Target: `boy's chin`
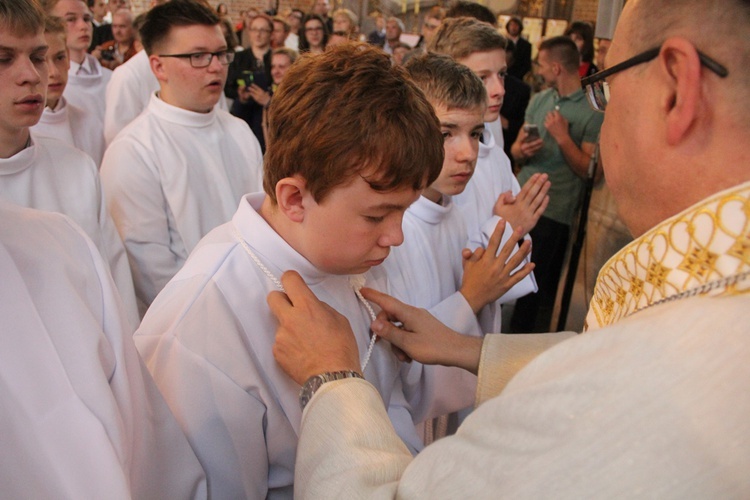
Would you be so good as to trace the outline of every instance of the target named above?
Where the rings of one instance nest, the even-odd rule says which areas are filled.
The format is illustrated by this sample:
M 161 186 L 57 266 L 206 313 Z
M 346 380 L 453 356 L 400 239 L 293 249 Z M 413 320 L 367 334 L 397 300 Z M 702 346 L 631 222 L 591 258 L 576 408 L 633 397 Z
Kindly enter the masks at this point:
M 486 123 L 491 123 L 499 119 L 500 113 L 498 112 L 489 112 L 484 115 L 483 120 Z

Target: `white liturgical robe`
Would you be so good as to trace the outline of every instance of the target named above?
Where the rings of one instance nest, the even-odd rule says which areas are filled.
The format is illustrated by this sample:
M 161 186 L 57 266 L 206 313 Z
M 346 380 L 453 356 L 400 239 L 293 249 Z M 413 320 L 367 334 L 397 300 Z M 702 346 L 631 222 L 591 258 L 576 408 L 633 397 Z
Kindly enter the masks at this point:
M 134 328 L 139 323 L 132 280 L 124 247 L 106 207 L 96 166 L 91 158 L 81 151 L 56 139 L 38 136 L 31 132 L 32 145 L 8 159 L 0 159 L 0 198 L 22 206 L 65 214 L 75 221 L 92 240 L 109 266 L 112 275 Z
M 67 102 L 65 98 L 61 97 L 55 110 L 45 107 L 38 123 L 31 128 L 37 135 L 56 138 L 87 153 L 94 161 L 98 168 L 101 164 L 105 148 L 101 120 L 94 114 Z
M 750 343 L 748 339 L 750 309 L 750 182 L 710 197 L 648 231 L 613 257 L 601 271 L 588 319 L 599 328 L 558 344 L 527 364 L 496 397 L 481 404 L 454 435 L 435 442 L 413 459 L 392 430 L 376 392 L 363 380 L 345 380 L 323 384 L 306 407 L 301 426 L 295 488 L 296 498 L 627 498 L 637 496 L 660 498 L 750 498 L 750 391 Z M 488 335 L 485 339 L 479 373 L 479 388 L 501 360 L 486 353 L 507 335 Z
M 231 222 L 221 226 L 205 237 L 182 269 L 157 297 L 134 337 L 138 349 L 207 472 L 210 494 L 216 498 L 291 498 L 296 447 L 301 414 L 298 398 L 300 387 L 280 369 L 273 357 L 272 348 L 278 324 L 267 305 L 266 296 L 277 288 L 242 245 L 240 238 L 273 276 L 280 277 L 286 270 L 297 270 L 316 295 L 347 317 L 354 331 L 361 359 L 365 358 L 370 338 L 369 329 L 372 319 L 355 294 L 348 276 L 333 275 L 320 271 L 287 244 L 257 212 L 266 194 L 258 193 L 245 196 Z M 392 353 L 389 343 L 377 342 L 363 376 L 375 387 L 380 399 L 391 411 L 391 421 L 399 436 L 415 447 L 419 445 L 413 421 L 406 408 L 399 361 Z M 386 278 L 382 268 L 374 268 L 364 275 L 365 286 L 386 291 Z M 422 397 L 422 405 L 430 404 L 430 397 Z M 437 415 L 445 412 L 443 408 L 436 408 Z
M 262 156 L 258 142 L 245 122 L 215 107 L 210 113 L 198 113 L 171 106 L 154 95 L 147 110 L 120 133 L 106 151 L 101 170 L 102 181 L 111 213 L 129 256 L 141 315 L 158 293 L 182 266 L 200 239 L 212 229 L 230 220 L 242 195 L 262 189 Z
M 104 133 L 107 145 L 111 143 L 119 132 L 135 119 L 147 106 L 153 93 L 160 89 L 158 81 L 151 70 L 148 56 L 145 50 L 141 50 L 126 62 L 117 68 L 107 86 L 106 91 L 106 106 L 104 122 Z
M 139 358 L 132 341 L 132 331 L 106 267 L 96 249 L 77 226 L 61 215 L 30 210 L 0 201 L 0 393 L 0 482 L 3 498 L 132 499 L 206 498 L 206 478 L 186 439 Z
M 481 335 L 481 331 L 470 305 L 459 291 L 462 280 L 462 251 L 467 242 L 467 233 L 462 216 L 455 208 L 451 197 L 443 196 L 443 203 L 437 204 L 421 195 L 405 212 L 402 225 L 404 240 L 401 246 L 391 248 L 391 253 L 382 265 L 386 270 L 393 295 L 408 304 L 427 309 L 439 319 L 464 334 Z
M 71 61 L 67 84 L 63 95 L 69 103 L 81 108 L 94 115 L 100 123 L 104 123 L 105 109 L 106 105 L 105 96 L 107 86 L 113 74 L 111 70 L 102 67 L 98 60 L 90 54 L 86 54 L 83 64 L 79 65 Z

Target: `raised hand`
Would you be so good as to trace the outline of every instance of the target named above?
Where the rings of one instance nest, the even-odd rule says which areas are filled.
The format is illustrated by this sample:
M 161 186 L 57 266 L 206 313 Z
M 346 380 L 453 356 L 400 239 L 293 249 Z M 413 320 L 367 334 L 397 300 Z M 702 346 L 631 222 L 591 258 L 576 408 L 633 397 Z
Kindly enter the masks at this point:
M 463 253 L 464 263 L 464 273 L 460 291 L 464 296 L 475 314 L 484 306 L 498 299 L 533 270 L 534 264 L 528 263 L 514 273 L 514 271 L 523 261 L 530 251 L 531 243 L 525 240 L 518 248 L 517 243 L 523 238 L 524 233 L 522 227 L 516 227 L 508 240 L 498 254 L 505 227 L 505 221 L 499 221 L 490 239 L 486 249 L 480 248 L 472 252 L 466 248 Z M 518 251 L 511 256 L 516 247 Z
M 536 173 L 526 182 L 517 196 L 513 197 L 510 192 L 502 193 L 498 198 L 493 209 L 493 213 L 507 221 L 514 228 L 522 227 L 525 235 L 534 227 L 548 206 L 549 200 L 548 192 L 551 186 L 547 174 Z

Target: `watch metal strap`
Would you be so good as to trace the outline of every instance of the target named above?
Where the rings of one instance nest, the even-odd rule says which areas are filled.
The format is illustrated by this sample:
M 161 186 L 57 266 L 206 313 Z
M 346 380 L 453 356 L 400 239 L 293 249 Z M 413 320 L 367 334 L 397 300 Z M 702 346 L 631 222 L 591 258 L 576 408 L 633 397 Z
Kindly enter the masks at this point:
M 364 378 L 359 372 L 348 370 L 341 370 L 343 371 L 327 372 L 310 377 L 301 388 L 299 398 L 300 404 L 303 411 L 307 404 L 312 398 L 317 390 L 324 384 L 327 382 L 349 378 Z

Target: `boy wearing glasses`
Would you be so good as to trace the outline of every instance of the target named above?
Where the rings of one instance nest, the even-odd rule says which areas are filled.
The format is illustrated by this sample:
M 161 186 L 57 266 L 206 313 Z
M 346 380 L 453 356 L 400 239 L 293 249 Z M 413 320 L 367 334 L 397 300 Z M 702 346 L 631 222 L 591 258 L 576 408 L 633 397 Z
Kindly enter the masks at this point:
M 106 151 L 102 165 L 102 183 L 109 199 L 109 207 L 126 248 L 131 264 L 139 307 L 142 315 L 160 290 L 182 266 L 189 253 L 207 232 L 230 219 L 242 194 L 261 189 L 262 159 L 258 142 L 244 123 L 216 107 L 222 92 L 233 53 L 228 52 L 216 15 L 200 3 L 190 0 L 179 0 L 156 7 L 149 12 L 141 31 L 143 43 L 161 90 L 152 96 L 148 108 L 118 135 Z
M 537 294 L 524 297 L 517 302 L 511 324 L 511 332 L 545 332 L 549 329 L 571 225 L 575 218 L 589 163 L 597 142 L 603 116 L 590 108 L 583 93 L 578 73 L 579 57 L 576 45 L 567 37 L 553 37 L 540 44 L 537 71 L 550 88 L 534 96 L 527 109 L 525 123 L 511 149 L 512 156 L 523 166 L 517 178 L 522 184 L 535 174 L 542 173 L 547 174 L 552 184 L 549 193 L 549 204 L 544 214 L 530 234 L 534 242 L 531 260 L 536 264 L 535 273 L 539 289 Z M 529 131 L 528 125 L 534 126 L 536 133 Z

